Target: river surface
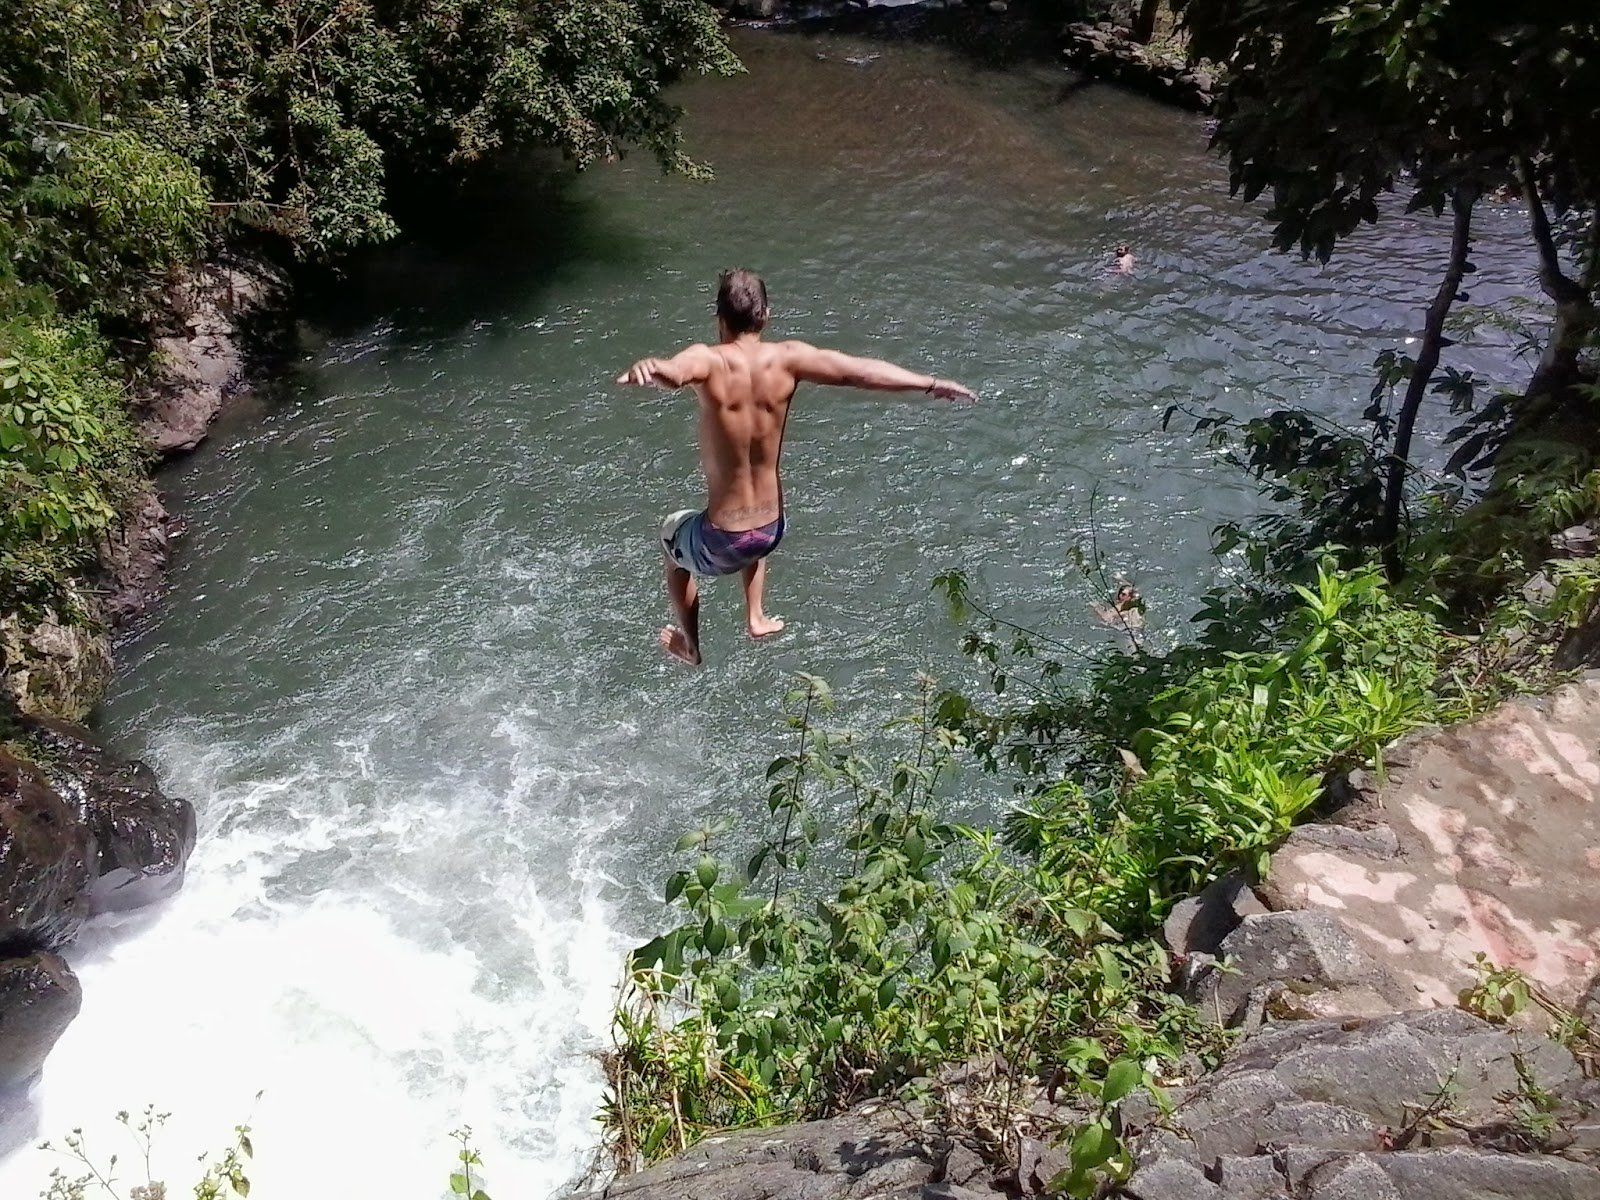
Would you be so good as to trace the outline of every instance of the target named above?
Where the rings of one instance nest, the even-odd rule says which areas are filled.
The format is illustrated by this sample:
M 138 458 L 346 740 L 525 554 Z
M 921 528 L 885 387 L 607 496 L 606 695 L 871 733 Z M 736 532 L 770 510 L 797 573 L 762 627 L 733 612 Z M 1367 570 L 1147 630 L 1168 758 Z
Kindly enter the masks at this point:
M 1012 617 L 1099 646 L 1069 551 L 1094 533 L 1111 570 L 1136 579 L 1150 601 L 1155 637 L 1172 636 L 1218 571 L 1206 548 L 1213 524 L 1251 510 L 1253 491 L 1161 414 L 1173 402 L 1247 413 L 1290 401 L 1350 420 L 1365 397 L 1372 355 L 1411 332 L 1446 247 L 1435 221 L 1399 218 L 1352 242 L 1328 269 L 1272 254 L 1260 214 L 1230 200 L 1202 121 L 1040 66 L 997 70 L 958 49 L 867 37 L 746 31 L 737 37 L 749 76 L 683 87 L 690 149 L 716 166 L 713 184 L 666 180 L 642 157 L 464 209 L 453 240 L 391 248 L 362 266 L 305 321 L 303 359 L 165 479 L 187 524 L 165 609 L 129 642 L 100 727 L 198 805 L 201 835 L 184 892 L 162 910 L 96 926 L 73 952 L 86 1000 L 32 1097 L 4 1114 L 0 1195 L 33 1196 L 52 1160 L 27 1144 L 83 1124 L 103 1152 L 122 1151 L 108 1118 L 151 1101 L 174 1115 L 162 1142 L 181 1190 L 194 1155 L 246 1120 L 255 1126 L 255 1196 L 433 1197 L 442 1189 L 455 1124 L 473 1125 L 497 1200 L 537 1200 L 569 1183 L 593 1146 L 610 1003 L 625 949 L 655 932 L 674 837 L 717 814 L 760 811 L 762 768 L 780 749 L 780 696 L 793 672 L 816 671 L 835 684 L 845 716 L 872 726 L 905 707 L 917 669 L 966 678 L 930 579 L 959 565 Z M 661 514 L 699 499 L 690 401 L 610 385 L 631 360 L 710 336 L 714 274 L 736 264 L 762 270 L 771 285 L 775 330 L 964 380 L 983 397 L 975 407 L 807 389 L 796 401 L 785 463 L 791 532 L 773 565 L 769 606 L 791 623 L 781 641 L 757 647 L 742 638 L 735 583 L 708 589 L 704 672 L 669 665 L 654 642 L 664 613 L 653 533 Z M 1525 288 L 1513 210 L 1486 214 L 1475 300 Z M 1488 346 L 1455 359 L 1504 376 L 1507 352 Z M 1117 241 L 1138 257 L 1132 277 L 1105 274 Z

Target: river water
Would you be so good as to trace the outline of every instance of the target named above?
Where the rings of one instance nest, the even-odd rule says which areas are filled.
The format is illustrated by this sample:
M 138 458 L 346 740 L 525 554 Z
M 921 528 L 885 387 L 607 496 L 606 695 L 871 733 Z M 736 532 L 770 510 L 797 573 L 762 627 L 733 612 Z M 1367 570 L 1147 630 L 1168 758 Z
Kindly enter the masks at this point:
M 1346 419 L 1358 412 L 1372 355 L 1411 331 L 1446 242 L 1436 221 L 1400 218 L 1355 241 L 1326 269 L 1272 254 L 1260 215 L 1230 201 L 1202 121 L 1037 65 L 1000 69 L 959 49 L 872 37 L 742 31 L 748 77 L 682 88 L 690 148 L 716 166 L 714 184 L 666 180 L 640 158 L 475 205 L 452 241 L 392 248 L 362 266 L 305 321 L 303 359 L 166 479 L 187 524 L 165 610 L 128 643 L 101 728 L 198 805 L 201 834 L 185 890 L 162 910 L 94 928 L 74 953 L 86 1000 L 32 1097 L 4 1114 L 0 1194 L 34 1195 L 52 1160 L 26 1145 L 81 1124 L 110 1153 L 109 1115 L 153 1102 L 174 1114 L 163 1142 L 177 1187 L 193 1155 L 245 1120 L 256 1127 L 256 1196 L 434 1196 L 445 1180 L 453 1125 L 471 1123 L 500 1200 L 535 1200 L 567 1184 L 591 1150 L 610 1000 L 625 949 L 655 932 L 672 839 L 713 815 L 759 809 L 761 768 L 780 748 L 779 695 L 797 670 L 826 675 L 850 717 L 871 725 L 901 710 L 918 668 L 961 679 L 954 633 L 928 589 L 933 574 L 961 565 L 1010 616 L 1098 645 L 1068 553 L 1093 531 L 1112 569 L 1137 579 L 1165 637 L 1215 576 L 1207 530 L 1252 506 L 1252 492 L 1188 435 L 1159 428 L 1171 402 L 1248 412 L 1291 401 Z M 768 275 L 778 331 L 962 379 L 982 394 L 975 408 L 810 390 L 796 401 L 786 462 L 791 532 L 771 572 L 770 607 L 791 622 L 781 641 L 756 648 L 740 637 L 736 584 L 714 585 L 706 600 L 707 669 L 696 675 L 665 662 L 653 639 L 664 614 L 652 531 L 661 514 L 698 498 L 690 402 L 609 384 L 632 359 L 706 337 L 715 271 L 748 264 Z M 1488 215 L 1475 300 L 1490 301 L 1525 287 L 1513 211 Z M 1457 360 L 1504 375 L 1507 352 L 1490 345 Z M 1104 274 L 1118 240 L 1138 256 L 1131 278 Z

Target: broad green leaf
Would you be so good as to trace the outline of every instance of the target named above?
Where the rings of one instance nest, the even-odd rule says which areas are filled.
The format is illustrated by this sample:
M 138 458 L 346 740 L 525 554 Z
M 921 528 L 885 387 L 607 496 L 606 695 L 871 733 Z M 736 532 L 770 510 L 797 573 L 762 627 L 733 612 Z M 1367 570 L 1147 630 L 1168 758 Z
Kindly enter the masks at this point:
M 1124 1098 L 1143 1083 L 1144 1073 L 1140 1064 L 1130 1059 L 1119 1059 L 1110 1066 L 1101 1090 L 1101 1099 L 1104 1104 L 1114 1104 Z

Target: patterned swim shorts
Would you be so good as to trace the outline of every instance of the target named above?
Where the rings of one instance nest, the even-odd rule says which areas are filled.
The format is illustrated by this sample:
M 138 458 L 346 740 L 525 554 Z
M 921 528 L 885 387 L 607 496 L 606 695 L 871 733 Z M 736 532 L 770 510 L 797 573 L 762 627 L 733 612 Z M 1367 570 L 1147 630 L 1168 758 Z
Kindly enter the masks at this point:
M 660 537 L 664 551 L 676 564 L 698 576 L 709 577 L 734 574 L 772 553 L 780 543 L 785 530 L 785 519 L 781 514 L 776 520 L 757 529 L 730 532 L 713 525 L 704 511 L 680 510 L 667 517 L 661 527 Z

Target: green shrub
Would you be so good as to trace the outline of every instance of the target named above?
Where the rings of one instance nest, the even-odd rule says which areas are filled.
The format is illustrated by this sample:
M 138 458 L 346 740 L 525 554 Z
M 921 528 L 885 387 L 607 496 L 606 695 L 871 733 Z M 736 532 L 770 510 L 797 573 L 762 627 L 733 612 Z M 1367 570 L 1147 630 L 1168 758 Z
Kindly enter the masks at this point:
M 60 307 L 96 315 L 141 317 L 156 304 L 165 275 L 173 266 L 190 261 L 200 248 L 210 217 L 207 189 L 196 170 L 178 156 L 130 132 L 79 132 L 58 136 L 30 132 L 19 103 L 10 112 L 14 137 L 0 145 L 0 177 L 19 181 L 6 191 L 4 232 L 0 232 L 0 247 L 10 271 L 22 282 L 50 289 Z
M 0 324 L 0 601 L 7 606 L 48 602 L 67 570 L 87 559 L 115 520 L 139 479 L 138 439 L 125 413 L 122 385 L 107 360 L 105 345 L 87 322 L 19 316 Z
M 683 922 L 634 954 L 631 990 L 618 1012 L 606 1118 L 611 1150 L 624 1165 L 656 1160 L 718 1129 L 832 1114 L 865 1097 L 905 1089 L 921 1094 L 942 1064 L 995 1054 L 1020 1073 L 1060 1071 L 1072 1090 L 1097 1093 L 1112 1079 L 1142 1083 L 1190 1046 L 1207 1044 L 1192 1013 L 1165 992 L 1168 959 L 1153 941 L 1127 942 L 1094 912 L 1078 907 L 1050 871 L 1004 854 L 992 834 L 939 821 L 933 814 L 939 786 L 962 742 L 934 723 L 932 683 L 925 680 L 921 712 L 900 727 L 911 735 L 908 756 L 880 772 L 861 754 L 858 738 L 817 727 L 829 697 L 821 681 L 810 679 L 792 697 L 795 750 L 773 762 L 768 774 L 773 835 L 737 866 L 720 856 L 728 828 L 715 826 L 683 839 L 699 858 L 667 882 L 666 895 Z M 1115 1140 L 1085 1140 L 1084 1171 L 1103 1169 L 1116 1154 Z
M 1375 568 L 1340 574 L 1325 564 L 1313 589 L 1296 586 L 1297 604 L 1282 627 L 1280 647 L 1246 652 L 1226 651 L 1148 701 L 1120 777 L 1113 785 L 1070 778 L 1047 784 L 1009 822 L 1010 837 L 1060 879 L 1069 896 L 1126 933 L 1148 930 L 1174 901 L 1200 888 L 1223 866 L 1264 866 L 1263 856 L 1320 797 L 1326 775 L 1381 760 L 1383 746 L 1415 727 L 1465 716 L 1468 702 L 1450 683 L 1446 664 L 1457 644 L 1433 610 L 1397 604 Z
M 1189 1050 L 1214 1055 L 1219 1036 L 1171 994 L 1172 965 L 1152 934 L 1171 904 L 1230 869 L 1266 872 L 1271 849 L 1321 798 L 1329 774 L 1381 761 L 1385 745 L 1416 727 L 1467 717 L 1513 688 L 1548 683 L 1548 640 L 1529 636 L 1532 613 L 1508 600 L 1501 624 L 1469 637 L 1449 631 L 1437 603 L 1400 600 L 1375 565 L 1342 572 L 1328 559 L 1283 615 L 1256 614 L 1252 651 L 1201 642 L 1163 655 L 1111 654 L 1072 688 L 1060 663 L 1032 657 L 1052 639 L 1019 631 L 1004 659 L 993 619 L 967 642 L 989 669 L 999 709 L 925 684 L 907 755 L 882 771 L 862 756 L 860 739 L 818 728 L 828 691 L 813 678 L 792 696 L 795 748 L 769 767 L 767 805 L 775 828 L 746 861 L 732 862 L 727 821 L 687 836 L 678 848 L 698 855 L 665 886 L 679 924 L 635 953 L 630 987 L 618 1009 L 605 1121 L 611 1151 L 623 1169 L 667 1155 L 718 1129 L 830 1115 L 867 1096 L 924 1093 L 942 1065 L 994 1054 L 1018 1077 L 1052 1078 L 1091 1098 L 1122 1090 L 1112 1078 L 1156 1082 Z M 941 782 L 970 751 L 1026 796 L 1005 821 L 1005 837 L 940 820 Z M 1074 1157 L 1066 1194 L 1087 1195 L 1126 1166 L 1105 1114 L 1069 1133 Z M 964 580 L 946 576 L 943 588 L 972 612 Z

